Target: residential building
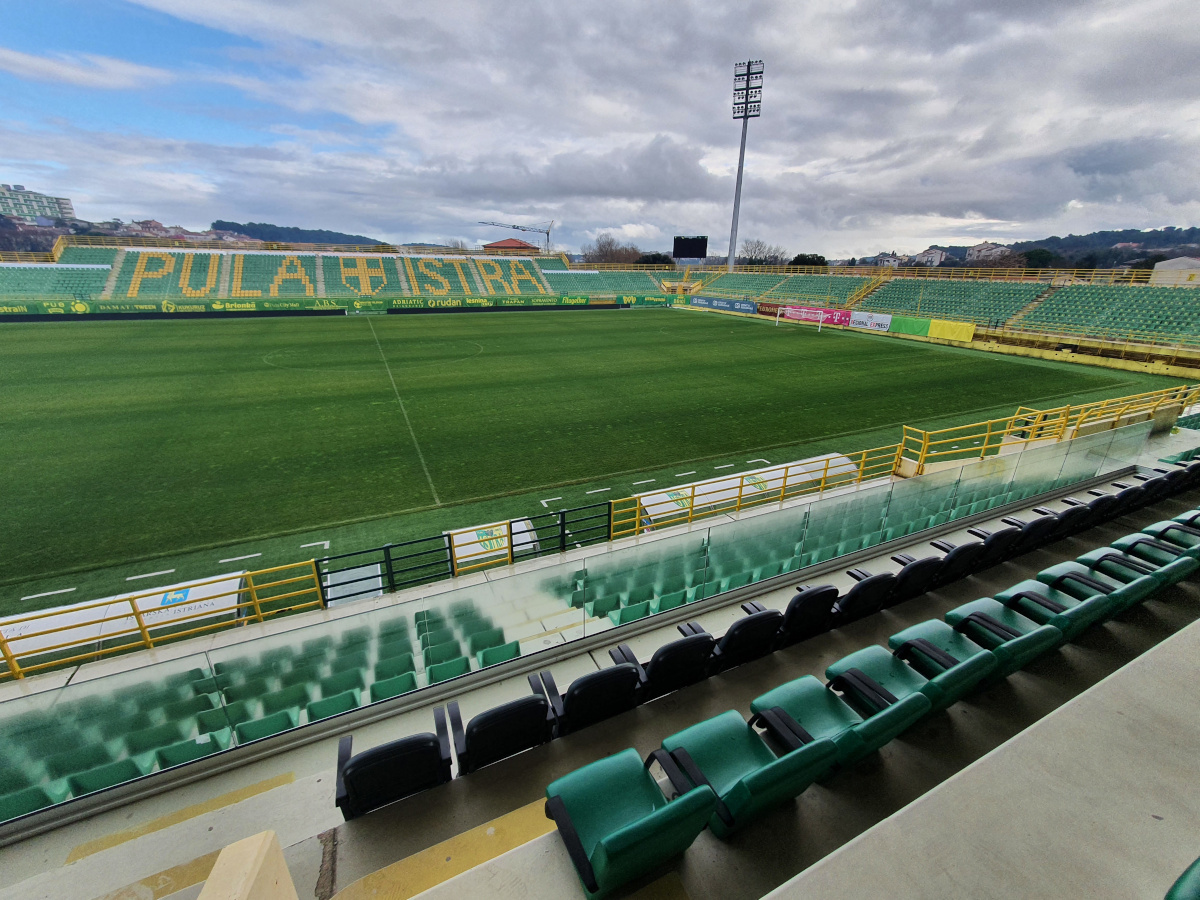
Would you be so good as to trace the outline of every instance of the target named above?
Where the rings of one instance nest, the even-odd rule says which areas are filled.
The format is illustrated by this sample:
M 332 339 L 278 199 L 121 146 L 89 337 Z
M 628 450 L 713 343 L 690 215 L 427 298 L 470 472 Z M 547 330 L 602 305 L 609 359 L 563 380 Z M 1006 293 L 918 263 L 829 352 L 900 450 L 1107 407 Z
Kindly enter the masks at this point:
M 990 242 L 983 242 L 967 249 L 966 262 L 981 262 L 995 259 L 1007 255 L 1011 252 L 1008 247 Z
M 946 251 L 931 247 L 913 256 L 912 260 L 916 265 L 931 267 L 936 267 L 950 257 Z
M 1150 284 L 1155 285 L 1189 287 L 1200 287 L 1200 257 L 1179 257 L 1159 262 L 1155 265 L 1151 275 Z
M 33 222 L 40 216 L 50 219 L 71 219 L 75 218 L 72 202 L 66 198 L 54 197 L 26 189 L 23 185 L 0 184 L 0 214 Z

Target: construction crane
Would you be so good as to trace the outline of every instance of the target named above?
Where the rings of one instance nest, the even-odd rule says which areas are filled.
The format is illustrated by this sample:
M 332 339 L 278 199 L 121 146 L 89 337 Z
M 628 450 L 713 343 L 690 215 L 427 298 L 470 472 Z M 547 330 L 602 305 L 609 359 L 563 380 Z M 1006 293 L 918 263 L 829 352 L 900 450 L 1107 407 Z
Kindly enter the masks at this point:
M 553 219 L 552 221 L 529 226 L 503 223 L 486 221 L 480 221 L 478 224 L 507 228 L 522 231 L 543 234 L 546 236 L 546 253 L 550 253 L 552 249 L 550 238 L 551 230 L 554 224 Z

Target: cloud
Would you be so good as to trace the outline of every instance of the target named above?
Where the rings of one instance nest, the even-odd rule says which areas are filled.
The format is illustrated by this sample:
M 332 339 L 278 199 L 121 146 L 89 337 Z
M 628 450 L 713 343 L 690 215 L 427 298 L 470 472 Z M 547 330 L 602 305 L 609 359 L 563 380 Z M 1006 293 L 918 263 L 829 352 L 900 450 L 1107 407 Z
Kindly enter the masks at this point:
M 220 117 L 252 132 L 246 140 L 174 139 L 114 107 L 112 127 L 89 129 L 24 113 L 0 125 L 0 161 L 31 183 L 35 172 L 54 173 L 47 189 L 85 199 L 76 208 L 95 218 L 138 215 L 202 226 L 215 217 L 334 228 L 401 241 L 456 235 L 472 241 L 497 236 L 476 221 L 555 222 L 555 240 L 574 248 L 606 230 L 654 249 L 666 248 L 672 234 L 708 234 L 717 253 L 728 235 L 740 127 L 730 119 L 731 63 L 752 54 L 767 61 L 763 116 L 750 124 L 740 235 L 837 257 L 991 238 L 1007 241 L 1072 231 L 1200 222 L 1200 51 L 1183 37 L 1200 29 L 1200 5 L 1188 0 L 1148 0 L 1132 6 L 1097 0 L 985 2 L 981 0 L 862 0 L 836 8 L 774 0 L 676 5 L 582 0 L 567 11 L 546 1 L 506 6 L 455 0 L 431 6 L 384 0 L 140 0 L 143 7 L 229 35 L 229 48 L 180 58 L 175 72 L 178 114 L 196 116 L 192 134 L 206 135 L 203 116 Z M 86 72 L 57 80 L 89 87 L 109 71 L 109 87 L 144 86 L 170 76 L 150 66 L 83 56 L 34 57 L 18 54 L 23 77 L 45 79 L 45 65 Z M 209 88 L 233 92 L 243 107 L 201 106 Z M 0 51 L 0 67 L 15 71 L 13 51 Z
M 160 68 L 142 65 L 114 58 L 89 54 L 38 56 L 0 47 L 0 70 L 34 81 L 63 83 L 91 89 L 119 90 L 166 84 L 174 80 L 173 74 Z

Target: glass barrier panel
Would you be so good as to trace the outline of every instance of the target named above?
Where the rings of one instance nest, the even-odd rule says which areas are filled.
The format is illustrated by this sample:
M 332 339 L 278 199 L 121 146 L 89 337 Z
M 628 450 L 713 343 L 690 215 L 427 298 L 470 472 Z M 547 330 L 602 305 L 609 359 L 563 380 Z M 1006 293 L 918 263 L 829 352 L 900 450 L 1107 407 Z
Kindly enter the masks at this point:
M 1111 433 L 1113 438 L 1098 474 L 1103 474 L 1135 464 L 1140 456 L 1145 452 L 1145 446 L 1153 424 L 1152 422 L 1143 422 L 1114 429 Z
M 110 787 L 228 748 L 231 740 L 230 723 L 223 714 L 206 658 L 199 654 L 76 683 L 53 690 L 0 703 L 0 822 Z
M 1013 478 L 1021 455 L 1015 453 L 988 458 L 966 465 L 961 470 L 951 518 L 956 519 L 980 513 L 1007 503 L 1011 492 Z
M 953 468 L 897 481 L 893 486 L 883 526 L 883 540 L 890 540 L 942 524 L 951 518 L 961 469 Z
M 800 564 L 798 549 L 803 537 L 810 503 L 785 509 L 746 516 L 736 521 L 714 525 L 710 530 L 705 596 L 730 590 L 795 570 Z
M 802 567 L 809 566 L 877 544 L 882 540 L 882 528 L 893 485 L 883 485 L 841 496 L 828 497 L 811 505 L 802 544 L 798 550 Z
M 1098 473 L 1107 456 L 1108 451 L 1114 438 L 1115 430 L 1109 430 L 1081 437 L 1068 442 L 1068 450 L 1057 483 L 1057 487 L 1065 487 L 1095 477 Z
M 1020 454 L 1014 474 L 1009 498 L 1009 502 L 1020 500 L 1054 489 L 1067 455 L 1069 442 L 1064 441 L 1045 446 L 1028 449 Z

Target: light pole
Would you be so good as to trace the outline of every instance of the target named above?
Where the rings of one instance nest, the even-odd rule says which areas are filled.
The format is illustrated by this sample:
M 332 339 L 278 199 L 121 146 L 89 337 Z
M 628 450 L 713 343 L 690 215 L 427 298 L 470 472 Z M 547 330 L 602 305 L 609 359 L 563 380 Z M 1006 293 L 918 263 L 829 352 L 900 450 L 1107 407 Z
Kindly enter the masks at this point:
M 742 130 L 728 258 L 728 270 L 732 272 L 734 267 L 743 175 L 743 170 L 749 118 L 759 117 L 761 113 L 761 100 L 764 66 L 762 60 L 750 60 L 746 62 L 735 64 L 733 118 L 742 120 Z

